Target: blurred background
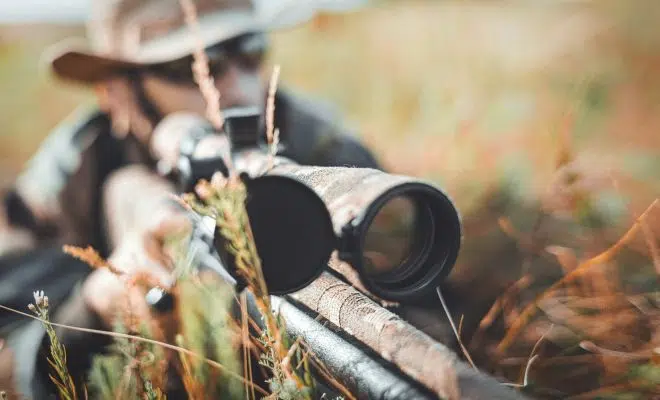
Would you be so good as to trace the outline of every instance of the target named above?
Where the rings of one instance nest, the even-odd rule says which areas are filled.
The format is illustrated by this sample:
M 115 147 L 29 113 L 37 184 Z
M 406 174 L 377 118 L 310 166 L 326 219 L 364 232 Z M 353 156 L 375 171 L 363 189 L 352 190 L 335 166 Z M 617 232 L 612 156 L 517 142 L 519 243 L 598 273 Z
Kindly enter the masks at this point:
M 529 371 L 531 380 L 546 388 L 544 393 L 582 394 L 591 398 L 640 389 L 639 399 L 649 395 L 635 381 L 660 385 L 660 370 L 651 355 L 660 356 L 660 319 L 658 294 L 660 206 L 652 207 L 639 226 L 634 222 L 660 194 L 660 29 L 660 1 L 454 1 L 393 0 L 368 3 L 350 12 L 320 12 L 303 25 L 272 34 L 273 48 L 269 63 L 281 65 L 281 83 L 332 102 L 365 142 L 376 152 L 390 171 L 428 178 L 445 188 L 457 202 L 466 223 L 466 243 L 453 276 L 457 290 L 470 291 L 465 313 L 465 340 L 484 368 L 518 383 L 531 351 L 552 322 L 554 333 L 543 337 L 550 344 L 537 350 L 542 354 Z M 52 128 L 79 105 L 91 100 L 91 91 L 54 81 L 40 63 L 41 52 L 49 45 L 69 36 L 83 36 L 84 2 L 60 2 L 51 15 L 46 7 L 27 8 L 45 12 L 50 21 L 30 21 L 11 1 L 0 6 L 0 129 L 0 184 L 9 183 Z M 572 292 L 555 293 L 555 302 L 527 324 L 518 350 L 491 353 L 533 298 L 576 268 L 579 263 L 607 250 L 631 227 L 638 227 L 624 247 L 573 282 Z M 580 312 L 567 301 L 591 301 L 588 312 Z M 630 302 L 611 302 L 643 296 L 647 309 Z M 565 367 L 572 363 L 594 367 L 588 370 Z

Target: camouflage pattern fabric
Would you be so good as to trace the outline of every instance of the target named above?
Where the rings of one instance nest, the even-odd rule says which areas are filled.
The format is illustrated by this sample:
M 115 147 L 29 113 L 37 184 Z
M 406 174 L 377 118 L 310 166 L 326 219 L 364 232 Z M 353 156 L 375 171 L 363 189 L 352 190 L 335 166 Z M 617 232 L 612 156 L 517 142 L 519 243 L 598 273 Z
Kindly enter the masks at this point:
M 145 164 L 155 167 L 155 162 L 143 148 L 129 135 L 122 140 L 112 135 L 110 119 L 107 115 L 95 109 L 84 108 L 76 112 L 70 119 L 65 121 L 50 134 L 13 187 L 6 190 L 0 210 L 0 215 L 6 216 L 5 227 L 0 217 L 0 233 L 3 229 L 26 230 L 33 235 L 38 245 L 53 242 L 84 246 L 91 245 L 107 256 L 107 250 L 100 216 L 102 207 L 99 192 L 107 175 L 120 167 L 135 163 Z M 358 140 L 352 133 L 337 123 L 339 117 L 320 101 L 314 101 L 281 89 L 276 98 L 275 124 L 281 131 L 281 141 L 286 145 L 281 154 L 303 165 L 335 166 L 351 166 L 380 168 L 376 159 Z M 6 241 L 14 240 L 9 236 Z

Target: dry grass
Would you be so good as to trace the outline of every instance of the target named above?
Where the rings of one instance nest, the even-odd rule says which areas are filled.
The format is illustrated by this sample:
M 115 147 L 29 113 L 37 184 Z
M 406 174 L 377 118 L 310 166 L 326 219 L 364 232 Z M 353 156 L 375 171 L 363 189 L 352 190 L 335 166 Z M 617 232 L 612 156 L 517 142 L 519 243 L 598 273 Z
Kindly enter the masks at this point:
M 320 18 L 303 27 L 274 35 L 272 61 L 281 67 L 280 84 L 294 85 L 336 103 L 389 168 L 397 172 L 428 177 L 443 185 L 455 197 L 466 221 L 466 242 L 452 279 L 473 305 L 461 318 L 460 334 L 479 368 L 496 374 L 540 397 L 609 398 L 648 398 L 659 395 L 660 304 L 658 300 L 660 209 L 651 206 L 660 192 L 659 88 L 660 34 L 657 24 L 660 6 L 640 1 L 567 4 L 563 6 L 534 6 L 475 2 L 462 4 L 407 1 L 345 16 Z M 49 129 L 86 95 L 37 77 L 33 63 L 45 41 L 34 34 L 19 45 L 1 42 L 0 81 L 13 95 L 0 99 L 0 120 L 7 121 L 0 137 L 0 159 L 7 163 L 5 179 L 9 179 Z
M 187 194 L 185 198 L 187 205 L 201 214 L 213 217 L 221 235 L 225 238 L 227 249 L 231 254 L 237 267 L 237 272 L 244 280 L 249 290 L 254 294 L 256 304 L 262 316 L 265 328 L 261 333 L 260 339 L 264 348 L 259 358 L 260 364 L 268 368 L 271 376 L 268 380 L 272 392 L 270 397 L 280 399 L 311 399 L 312 382 L 309 378 L 309 370 L 302 377 L 300 372 L 291 367 L 291 359 L 297 359 L 297 343 L 291 345 L 286 337 L 285 328 L 272 311 L 270 297 L 263 273 L 261 262 L 252 232 L 246 208 L 247 191 L 229 157 L 224 160 L 229 170 L 229 176 L 225 177 L 217 172 L 211 182 L 205 181 L 199 182 L 195 189 L 200 200 L 193 194 Z M 224 122 L 219 101 L 222 94 L 218 92 L 209 73 L 208 62 L 201 39 L 194 54 L 193 73 L 207 106 L 207 117 L 217 130 L 222 130 Z M 179 0 L 186 16 L 186 22 L 194 34 L 198 36 L 196 8 L 191 0 Z M 267 120 L 274 121 L 274 102 L 277 76 L 273 76 L 270 86 L 267 113 Z M 242 315 L 242 327 L 241 336 L 244 348 L 247 349 L 251 339 L 247 333 L 247 316 L 244 311 Z M 249 355 L 244 353 L 244 376 L 251 381 L 251 376 Z M 269 125 L 268 140 L 273 149 L 277 148 L 277 137 L 272 130 L 272 121 Z
M 50 344 L 50 355 L 48 358 L 48 362 L 53 368 L 56 374 L 55 376 L 49 376 L 57 388 L 58 394 L 62 400 L 78 400 L 77 392 L 72 378 L 68 371 L 66 349 L 59 341 L 53 328 L 49 323 L 49 304 L 48 297 L 44 295 L 43 291 L 34 292 L 35 303 L 27 305 L 29 309 L 42 320 L 48 336 Z

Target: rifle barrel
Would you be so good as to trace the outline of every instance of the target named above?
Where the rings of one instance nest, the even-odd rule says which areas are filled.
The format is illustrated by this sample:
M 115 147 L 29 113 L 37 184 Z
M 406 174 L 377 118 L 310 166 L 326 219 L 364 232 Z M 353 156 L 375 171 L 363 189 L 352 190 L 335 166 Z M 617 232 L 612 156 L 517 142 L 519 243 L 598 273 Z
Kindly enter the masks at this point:
M 386 360 L 390 362 L 411 379 L 421 384 L 443 399 L 526 399 L 523 395 L 516 391 L 503 385 L 495 379 L 474 369 L 460 360 L 452 350 L 414 327 L 395 314 L 381 306 L 353 287 L 325 271 L 321 277 L 305 288 L 288 296 L 333 324 L 341 331 L 346 332 Z M 331 353 L 326 356 L 332 361 L 332 348 L 320 347 L 321 353 Z M 369 374 L 361 373 L 351 379 L 365 379 Z M 295 318 L 291 321 L 287 318 L 287 324 L 296 323 Z M 308 339 L 312 335 L 305 335 L 303 339 Z
M 287 333 L 294 338 L 302 337 L 307 346 L 312 349 L 314 355 L 332 375 L 339 382 L 343 385 L 358 399 L 402 400 L 426 400 L 439 398 L 426 388 L 390 366 L 359 343 L 354 343 L 340 332 L 335 332 L 314 318 L 297 306 L 281 298 L 273 297 L 273 306 L 286 322 Z

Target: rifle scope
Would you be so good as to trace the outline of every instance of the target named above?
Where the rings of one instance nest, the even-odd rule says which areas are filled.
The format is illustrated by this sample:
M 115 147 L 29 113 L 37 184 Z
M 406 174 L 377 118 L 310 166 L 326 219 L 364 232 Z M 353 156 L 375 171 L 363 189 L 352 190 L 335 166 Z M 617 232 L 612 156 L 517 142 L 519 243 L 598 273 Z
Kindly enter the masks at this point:
M 374 294 L 384 299 L 403 302 L 413 301 L 432 293 L 455 264 L 461 241 L 461 222 L 454 204 L 444 192 L 428 182 L 404 176 L 388 174 L 379 170 L 366 168 L 302 166 L 285 157 L 276 157 L 273 166 L 266 170 L 269 160 L 265 147 L 261 114 L 255 108 L 224 110 L 225 124 L 223 132 L 230 139 L 232 166 L 244 176 L 248 192 L 247 209 L 269 291 L 274 294 L 284 294 L 298 290 L 319 276 L 327 266 L 332 250 L 337 250 L 339 258 L 355 268 L 363 285 Z M 227 168 L 214 159 L 213 164 L 203 161 L 178 163 L 190 185 L 202 178 L 209 179 L 216 170 L 226 173 Z M 204 129 L 204 134 L 198 129 L 194 142 L 204 146 L 206 141 L 200 142 L 205 135 L 219 135 L 211 129 Z M 216 249 L 223 255 L 222 242 L 217 242 Z
M 426 182 L 408 177 L 388 174 L 379 170 L 366 168 L 301 166 L 280 157 L 279 162 L 264 175 L 292 178 L 312 188 L 324 202 L 330 213 L 337 240 L 335 245 L 340 259 L 355 268 L 363 285 L 372 293 L 384 299 L 403 302 L 414 300 L 432 293 L 453 266 L 457 258 L 461 240 L 461 226 L 459 216 L 451 200 L 440 190 Z M 266 157 L 263 152 L 252 152 L 249 156 L 245 153 L 237 156 L 255 163 L 261 158 L 259 164 L 263 165 Z M 273 187 L 271 194 L 287 189 L 283 186 Z

